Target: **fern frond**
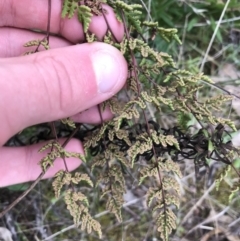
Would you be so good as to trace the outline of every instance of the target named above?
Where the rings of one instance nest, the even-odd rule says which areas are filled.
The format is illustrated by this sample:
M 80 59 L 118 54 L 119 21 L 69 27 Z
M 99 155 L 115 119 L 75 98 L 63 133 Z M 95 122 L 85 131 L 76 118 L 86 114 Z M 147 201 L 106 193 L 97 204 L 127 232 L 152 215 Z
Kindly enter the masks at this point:
M 158 159 L 158 163 L 160 170 L 166 171 L 167 172 L 171 172 L 175 174 L 180 178 L 182 178 L 182 174 L 179 166 L 175 161 L 174 163 L 171 159 L 167 159 L 167 160 L 160 157 Z
M 154 28 L 158 27 L 158 22 L 146 21 L 145 21 L 141 24 L 144 26 L 145 26 L 149 27 Z
M 126 53 L 127 47 L 128 42 L 126 38 L 124 36 L 124 38 L 120 43 L 120 50 L 123 55 Z
M 92 16 L 93 16 L 91 12 L 91 8 L 88 7 L 84 5 L 80 5 L 82 6 L 79 6 L 77 10 L 78 16 L 79 21 L 83 24 L 83 27 L 84 33 L 87 33 L 91 20 Z
M 103 42 L 110 45 L 114 45 L 114 41 L 112 35 L 110 31 L 107 31 L 107 32 L 104 37 Z
M 93 184 L 90 178 L 87 174 L 76 172 L 72 178 L 71 176 L 71 182 L 75 184 L 79 184 L 81 182 L 86 182 L 89 186 L 93 187 Z
M 235 183 L 234 184 L 232 188 L 231 186 L 231 192 L 230 190 L 231 194 L 229 196 L 229 201 L 228 199 L 229 203 L 231 202 L 233 198 L 240 189 L 240 185 L 239 181 Z
M 115 6 L 119 8 L 120 9 L 124 10 L 125 11 L 130 11 L 128 12 L 132 11 L 133 11 L 133 10 L 132 6 L 122 1 L 117 0 L 116 2 L 115 0 Z
M 159 200 L 163 199 L 162 198 L 162 189 L 156 188 L 155 188 L 152 187 L 148 189 L 146 196 L 146 202 L 148 207 L 151 207 L 152 203 L 153 205 L 154 199 Z
M 101 240 L 102 236 L 101 226 L 100 223 L 94 219 L 93 219 L 89 213 L 86 213 L 82 215 L 82 217 L 81 230 L 85 230 L 86 229 L 88 234 L 92 233 L 92 230 L 96 232 L 97 232 L 98 236 Z
M 178 30 L 174 28 L 172 28 L 166 29 L 161 27 L 157 27 L 158 34 L 159 33 L 162 37 L 162 38 L 168 42 L 169 42 L 173 39 L 175 39 L 180 45 L 182 44 L 180 39 L 179 38 L 177 34 Z
M 53 189 L 55 193 L 55 197 L 58 198 L 59 198 L 62 187 L 66 184 L 63 182 L 63 178 L 65 174 L 65 171 L 61 170 L 55 174 L 53 184 L 52 182 Z
M 134 163 L 136 158 L 138 154 L 142 154 L 152 149 L 152 141 L 150 137 L 145 137 L 142 135 L 138 138 L 139 140 L 134 143 L 128 150 L 127 152 L 129 157 L 131 158 L 132 168 L 134 165 Z
M 147 166 L 142 168 L 140 171 L 139 185 L 143 183 L 142 182 L 146 179 L 146 177 L 156 176 L 158 173 L 158 167 L 156 165 L 152 164 L 151 164 Z
M 169 240 L 169 236 L 172 232 L 173 229 L 176 229 L 176 221 L 177 217 L 176 216 L 171 209 L 167 209 L 166 211 L 162 211 L 157 219 L 156 226 L 157 226 L 157 230 L 160 234 L 160 238 L 161 237 L 163 241 L 167 241 Z
M 55 159 L 61 157 L 61 155 L 58 151 L 54 151 L 55 150 L 51 151 L 51 152 L 47 154 L 47 156 L 41 159 L 40 164 L 43 171 L 46 172 L 47 168 L 51 166 L 52 168 Z
M 110 198 L 109 196 L 108 199 L 106 203 L 106 207 L 109 212 L 113 213 L 118 221 L 118 222 L 122 222 L 122 219 L 121 208 L 124 202 L 123 198 L 122 197 L 120 198 L 121 197 L 116 198 L 116 197 L 111 194 L 113 193 L 108 193 L 110 194 Z
M 105 132 L 108 126 L 107 122 L 106 124 L 102 125 L 97 134 L 96 132 L 96 135 L 90 137 L 84 144 L 84 148 L 86 149 L 90 147 L 91 146 L 96 146 L 98 141 L 101 139 Z
M 68 125 L 69 127 L 76 128 L 76 126 L 74 122 L 69 118 L 63 118 L 65 119 L 61 119 L 61 122 L 64 124 Z
M 160 104 L 164 104 L 168 106 L 173 110 L 175 109 L 173 103 L 171 99 L 162 97 L 163 96 L 150 95 L 148 92 L 144 91 L 141 93 L 141 97 L 142 97 L 144 101 L 146 101 L 150 103 L 154 103 L 157 107 L 159 107 L 162 105 Z
M 37 47 L 41 45 L 46 49 L 44 50 L 48 50 L 50 47 L 48 42 L 47 39 L 43 39 L 45 40 L 33 40 L 29 41 L 23 45 L 25 46 L 23 47 L 30 47 L 35 46 Z
M 175 205 L 175 206 L 178 210 L 180 206 L 180 196 L 176 195 L 177 194 L 169 193 L 167 192 L 165 196 L 164 195 L 165 200 L 164 200 L 166 205 L 171 206 L 171 205 Z
M 93 161 L 92 159 L 91 167 L 91 171 L 93 171 L 95 167 L 99 167 L 103 168 L 105 166 L 106 162 L 105 158 L 103 154 L 101 154 L 97 155 L 96 158 L 95 156 Z
M 88 208 L 89 205 L 87 197 L 82 193 L 80 192 L 76 192 L 71 190 L 67 190 L 65 194 L 65 202 L 67 206 L 67 208 L 70 212 L 71 216 L 74 218 L 74 222 L 76 226 L 79 226 L 81 220 L 81 230 L 83 230 L 87 229 L 88 234 L 89 233 L 93 230 L 97 232 L 100 238 L 102 237 L 101 227 L 98 221 L 94 220 L 89 213 Z
M 216 110 L 220 110 L 221 109 L 220 106 L 222 106 L 223 102 L 225 102 L 233 99 L 233 96 L 229 95 L 217 95 L 219 96 L 209 98 L 205 101 L 204 105 L 211 105 L 211 109 L 212 108 Z
M 101 199 L 106 196 L 107 196 L 106 207 L 109 212 L 113 213 L 119 222 L 123 221 L 122 220 L 121 209 L 124 202 L 123 195 L 125 192 L 125 179 L 124 179 L 122 171 L 119 165 L 115 164 L 109 168 L 104 175 L 103 173 L 99 178 L 98 182 L 101 182 L 105 187 L 102 192 Z
M 129 161 L 124 152 L 117 152 L 115 156 L 115 157 L 117 160 L 117 161 L 121 163 L 123 167 L 130 168 L 131 168 L 130 162 Z
M 118 131 L 124 119 L 125 120 L 129 120 L 135 118 L 139 118 L 140 115 L 138 110 L 137 109 L 133 107 L 134 108 L 130 108 L 122 112 L 119 116 L 114 118 L 115 126 L 114 124 L 114 128 L 117 132 Z
M 74 0 L 64 0 L 63 2 L 62 11 L 62 15 L 61 13 L 62 18 L 66 17 L 71 18 L 75 15 L 74 14 L 76 11 L 78 7 L 78 2 Z
M 229 119 L 221 118 L 217 118 L 213 117 L 213 118 L 216 122 L 216 123 L 220 124 L 219 123 L 223 125 L 228 125 L 233 131 L 237 131 L 236 127 L 234 123 L 234 122 Z
M 92 42 L 96 41 L 96 37 L 94 33 L 90 34 L 86 33 L 86 39 L 88 43 L 92 43 Z
M 229 165 L 227 165 L 221 172 L 219 175 L 219 177 L 215 179 L 215 186 L 217 191 L 219 190 L 220 184 L 230 171 L 231 170 L 231 166 Z
M 171 146 L 175 146 L 176 148 L 176 149 L 180 150 L 179 144 L 176 138 L 172 135 L 164 135 L 160 134 L 158 137 L 158 142 L 160 142 L 161 143 L 163 147 L 167 147 L 167 145 Z M 156 139 L 157 141 L 157 138 Z
M 179 184 L 175 178 L 170 176 L 164 176 L 163 181 L 162 179 L 162 183 L 163 187 L 161 187 L 165 190 L 169 190 L 172 189 L 178 194 L 179 198 L 181 194 L 180 188 L 180 185 Z
M 180 127 L 180 128 L 185 129 L 187 129 L 188 125 L 188 123 L 192 120 L 193 116 L 192 118 L 191 114 L 182 112 L 179 112 L 177 116 L 177 122 Z

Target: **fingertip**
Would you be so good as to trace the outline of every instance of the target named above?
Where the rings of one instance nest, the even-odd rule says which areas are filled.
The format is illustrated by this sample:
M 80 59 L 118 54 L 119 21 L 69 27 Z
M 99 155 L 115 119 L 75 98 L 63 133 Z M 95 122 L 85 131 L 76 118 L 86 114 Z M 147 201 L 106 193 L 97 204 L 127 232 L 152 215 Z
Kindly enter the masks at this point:
M 92 124 L 100 124 L 102 120 L 105 121 L 111 120 L 110 119 L 114 116 L 112 112 L 111 112 L 109 107 L 107 106 L 103 111 L 102 110 L 100 115 L 99 110 L 97 106 L 95 106 L 82 112 L 78 114 L 71 117 L 71 118 L 74 122 Z
M 38 152 L 39 150 L 46 142 L 42 142 L 34 145 L 21 147 L 4 147 L 0 148 L 0 160 L 4 163 L 0 169 L 0 187 L 2 187 L 36 180 L 42 171 L 41 167 L 39 164 L 42 158 L 48 155 L 49 149 L 41 153 Z M 63 159 L 59 158 L 54 161 L 54 165 L 48 169 L 46 173 L 43 178 L 45 179 L 52 177 L 60 170 L 66 170 L 65 165 Z M 71 139 L 67 145 L 65 149 L 70 152 L 83 153 L 83 147 L 80 141 L 76 139 Z M 69 172 L 75 169 L 81 164 L 81 160 L 76 158 L 66 158 L 66 162 Z M 62 144 L 65 140 L 61 138 L 60 143 Z
M 116 39 L 113 39 L 119 42 L 121 42 L 124 36 L 124 24 L 117 20 L 117 19 L 113 9 L 109 6 L 105 4 L 103 4 L 103 6 L 104 16 L 93 16 L 89 28 L 89 30 L 97 35 L 98 39 L 103 40 L 104 36 L 105 36 L 107 31 L 110 30 Z M 98 27 L 101 26 L 101 28 Z
M 127 78 L 127 65 L 126 61 L 121 53 L 117 49 L 110 45 L 102 43 L 96 43 L 95 48 L 92 52 L 91 58 L 98 86 L 99 93 L 112 93 L 112 95 L 116 94 L 124 85 Z
M 53 177 L 58 171 L 62 170 L 66 170 L 66 166 L 69 172 L 73 171 L 74 170 L 78 167 L 79 167 L 82 162 L 80 159 L 74 157 L 70 157 L 68 158 L 58 158 L 54 161 L 53 166 L 48 169 L 43 177 L 43 179 L 45 179 Z M 29 180 L 34 181 L 42 171 L 40 164 L 40 160 L 46 156 L 49 152 L 49 150 L 39 153 L 38 151 L 45 143 L 42 143 L 29 147 L 29 151 L 30 151 L 35 164 L 29 166 Z M 80 141 L 76 139 L 71 139 L 64 149 L 69 152 L 75 153 L 79 153 L 84 154 L 83 147 Z M 63 144 L 66 139 L 59 139 L 59 144 Z M 32 169 L 31 171 L 30 169 L 31 167 Z

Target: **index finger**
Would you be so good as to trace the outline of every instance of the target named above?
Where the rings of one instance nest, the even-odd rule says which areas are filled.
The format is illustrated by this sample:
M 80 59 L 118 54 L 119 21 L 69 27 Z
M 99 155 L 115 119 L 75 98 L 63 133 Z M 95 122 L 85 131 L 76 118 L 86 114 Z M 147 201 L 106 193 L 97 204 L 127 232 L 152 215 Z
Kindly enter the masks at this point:
M 35 1 L 31 0 L 7 0 L 9 1 L 0 0 L 0 26 L 8 26 L 20 28 L 31 29 L 36 29 L 46 31 L 47 27 L 48 17 L 48 0 Z M 71 42 L 76 43 L 82 42 L 84 39 L 84 34 L 82 25 L 79 22 L 75 14 L 71 19 L 63 18 L 61 17 L 62 1 L 58 0 L 51 0 L 51 13 L 50 32 L 55 34 L 59 34 Z M 113 10 L 108 6 L 104 4 L 104 9 L 106 9 L 106 17 L 110 27 L 113 30 L 114 34 L 119 41 L 121 40 L 124 34 L 124 28 L 122 24 L 116 19 Z M 106 33 L 107 29 L 107 25 L 105 21 L 103 16 L 93 16 L 91 21 L 89 30 L 97 35 L 101 39 Z

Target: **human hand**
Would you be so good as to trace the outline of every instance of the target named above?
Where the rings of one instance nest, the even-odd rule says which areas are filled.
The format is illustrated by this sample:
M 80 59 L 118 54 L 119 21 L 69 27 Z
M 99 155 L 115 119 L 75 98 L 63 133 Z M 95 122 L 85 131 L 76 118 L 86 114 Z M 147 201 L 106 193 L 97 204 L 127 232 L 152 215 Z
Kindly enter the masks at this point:
M 49 31 L 63 37 L 50 36 L 50 50 L 26 56 L 19 56 L 27 50 L 22 46 L 30 40 L 42 39 L 44 35 L 29 30 L 34 29 L 46 30 L 48 7 L 48 1 L 16 0 L 8 1 L 0 0 L 0 104 L 0 187 L 33 180 L 39 176 L 41 169 L 38 163 L 46 154 L 37 152 L 45 143 L 24 147 L 1 147 L 10 137 L 29 126 L 44 122 L 48 122 L 71 116 L 75 121 L 92 123 L 100 121 L 96 105 L 111 97 L 121 89 L 127 77 L 127 64 L 120 52 L 111 46 L 103 43 L 83 44 L 71 46 L 82 41 L 84 37 L 83 29 L 76 18 L 68 19 L 61 19 L 61 0 L 52 0 L 51 26 Z M 107 31 L 107 26 L 103 17 L 94 16 L 90 25 L 90 31 L 94 33 L 101 39 Z M 107 5 L 107 19 L 115 35 L 120 41 L 123 36 L 124 32 L 123 26 L 115 19 L 113 11 Z M 63 161 L 59 159 L 54 162 L 54 166 L 47 171 L 44 178 L 52 177 L 58 170 L 64 169 Z M 68 151 L 83 153 L 83 147 L 79 141 L 72 139 L 66 147 Z M 67 161 L 69 170 L 73 170 L 80 165 L 81 161 L 70 157 Z M 111 117 L 110 112 L 105 112 L 102 116 L 106 119 Z M 82 114 L 80 112 L 89 109 Z

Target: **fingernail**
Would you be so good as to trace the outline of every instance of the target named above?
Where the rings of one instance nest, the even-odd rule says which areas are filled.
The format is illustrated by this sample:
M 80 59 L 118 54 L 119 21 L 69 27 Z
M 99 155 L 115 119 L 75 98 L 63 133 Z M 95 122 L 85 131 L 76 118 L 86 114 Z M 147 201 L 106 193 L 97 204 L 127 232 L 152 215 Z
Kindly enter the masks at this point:
M 98 87 L 99 92 L 102 93 L 110 92 L 119 80 L 120 74 L 121 69 L 116 57 L 111 53 L 107 51 L 103 50 L 99 50 L 92 55 L 93 61 L 93 65 L 95 72 L 95 74 L 97 79 Z

